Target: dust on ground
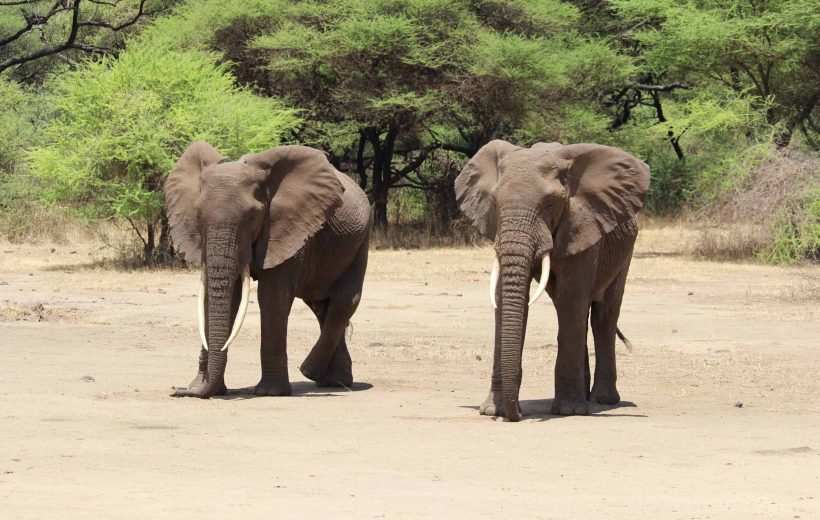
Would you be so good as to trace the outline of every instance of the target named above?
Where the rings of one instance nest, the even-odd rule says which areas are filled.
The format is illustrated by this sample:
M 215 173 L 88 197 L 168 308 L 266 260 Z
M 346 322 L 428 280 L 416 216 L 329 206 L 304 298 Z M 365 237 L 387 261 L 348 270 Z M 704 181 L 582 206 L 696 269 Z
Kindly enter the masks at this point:
M 820 518 L 820 269 L 689 261 L 677 249 L 687 231 L 672 227 L 641 231 L 619 322 L 635 349 L 618 344 L 619 390 L 624 401 L 617 407 L 596 406 L 591 416 L 561 418 L 548 415 L 557 326 L 549 298 L 542 298 L 531 311 L 524 353 L 524 380 L 521 392 L 525 421 L 516 425 L 478 415 L 477 408 L 487 394 L 492 360 L 493 321 L 487 289 L 491 249 L 372 251 L 363 301 L 354 319 L 350 347 L 357 384 L 345 391 L 327 391 L 303 379 L 297 368 L 319 333 L 311 311 L 298 301 L 291 312 L 288 352 L 294 397 L 256 398 L 250 394 L 259 377 L 259 312 L 252 304 L 240 336 L 231 348 L 226 376 L 230 395 L 207 401 L 169 398 L 170 386 L 186 384 L 196 372 L 196 271 L 122 272 L 107 269 L 99 244 L 0 244 L 0 517 L 5 518 L 188 518 L 196 516 L 238 518 L 513 518 Z

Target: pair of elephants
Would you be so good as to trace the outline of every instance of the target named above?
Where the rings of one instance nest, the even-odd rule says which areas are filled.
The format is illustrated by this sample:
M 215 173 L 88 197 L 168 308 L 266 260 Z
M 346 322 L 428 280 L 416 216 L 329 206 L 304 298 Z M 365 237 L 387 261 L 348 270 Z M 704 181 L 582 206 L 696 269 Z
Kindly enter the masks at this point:
M 286 343 L 288 317 L 294 298 L 302 298 L 320 322 L 320 337 L 300 367 L 301 374 L 321 385 L 352 385 L 352 369 L 344 332 L 360 301 L 367 262 L 371 220 L 368 199 L 356 183 L 333 167 L 321 151 L 302 146 L 283 146 L 230 161 L 205 142 L 196 142 L 186 150 L 163 187 L 173 239 L 188 262 L 203 266 L 198 302 L 201 345 L 198 374 L 187 388 L 175 389 L 173 396 L 209 397 L 226 393 L 224 378 L 228 347 L 239 331 L 247 309 L 251 275 L 258 280 L 258 297 L 261 319 L 261 378 L 254 391 L 258 395 L 290 395 Z M 559 324 L 553 414 L 587 414 L 589 400 L 612 405 L 620 400 L 616 385 L 615 336 L 625 282 L 637 233 L 637 216 L 650 182 L 648 165 L 619 149 L 593 144 L 539 143 L 527 149 L 497 139 L 482 147 L 466 165 L 454 184 L 459 205 L 483 236 L 493 241 L 496 257 L 490 278 L 490 298 L 495 309 L 495 346 L 490 392 L 479 413 L 521 420 L 518 397 L 521 380 L 521 356 L 529 307 L 545 290 L 553 300 Z M 596 363 L 592 389 L 586 339 L 588 323 L 593 331 Z M 537 292 L 528 301 L 530 281 L 539 280 Z

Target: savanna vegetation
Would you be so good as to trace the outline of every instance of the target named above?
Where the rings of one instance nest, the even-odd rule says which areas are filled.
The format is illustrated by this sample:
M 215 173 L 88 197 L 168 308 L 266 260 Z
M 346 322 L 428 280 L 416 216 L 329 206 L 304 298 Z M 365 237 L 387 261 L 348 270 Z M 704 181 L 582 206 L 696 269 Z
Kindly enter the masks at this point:
M 0 0 L 0 218 L 6 238 L 21 239 L 56 215 L 85 221 L 110 220 L 131 228 L 145 264 L 167 259 L 172 249 L 159 190 L 177 157 L 192 141 L 204 138 L 230 157 L 290 142 L 322 148 L 336 167 L 355 178 L 371 197 L 377 231 L 383 236 L 399 225 L 437 236 L 456 236 L 462 228 L 451 185 L 462 164 L 486 142 L 497 137 L 525 145 L 540 141 L 595 142 L 621 147 L 647 162 L 654 173 L 645 212 L 657 216 L 684 217 L 710 230 L 697 250 L 706 256 L 747 257 L 783 264 L 820 258 L 820 108 L 820 11 L 812 0 L 313 0 L 183 1 L 161 0 Z M 739 221 L 747 231 L 725 231 Z

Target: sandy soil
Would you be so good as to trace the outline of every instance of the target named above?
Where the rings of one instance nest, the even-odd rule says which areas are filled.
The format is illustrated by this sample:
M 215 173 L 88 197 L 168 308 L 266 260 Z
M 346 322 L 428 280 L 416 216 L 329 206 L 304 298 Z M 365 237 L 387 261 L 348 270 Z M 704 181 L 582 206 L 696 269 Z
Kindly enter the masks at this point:
M 559 418 L 548 415 L 557 327 L 549 298 L 542 299 L 530 316 L 521 396 L 527 420 L 517 425 L 477 415 L 489 385 L 493 322 L 486 294 L 490 250 L 373 251 L 363 302 L 354 320 L 351 345 L 356 383 L 349 391 L 326 392 L 303 379 L 297 368 L 319 332 L 308 307 L 297 302 L 291 315 L 289 345 L 293 398 L 255 398 L 248 392 L 258 379 L 259 314 L 254 305 L 231 352 L 226 378 L 231 394 L 207 401 L 169 398 L 170 385 L 185 385 L 194 374 L 198 345 L 195 318 L 196 271 L 118 272 L 99 267 L 97 245 L 0 245 L 0 518 L 339 518 L 819 518 L 820 506 L 820 269 L 695 262 L 676 255 L 670 247 L 679 232 L 644 230 L 623 305 L 621 327 L 635 346 L 631 353 L 618 344 L 621 404 L 586 417 Z

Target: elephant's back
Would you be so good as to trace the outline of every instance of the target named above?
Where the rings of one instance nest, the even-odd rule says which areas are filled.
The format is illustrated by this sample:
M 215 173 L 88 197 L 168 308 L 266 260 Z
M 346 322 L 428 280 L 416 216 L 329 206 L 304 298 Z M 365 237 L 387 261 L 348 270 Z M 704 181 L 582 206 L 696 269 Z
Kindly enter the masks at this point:
M 299 265 L 296 277 L 295 292 L 296 296 L 309 301 L 320 301 L 328 298 L 332 287 L 351 270 L 364 269 L 364 265 L 357 267 L 362 261 L 366 264 L 368 241 L 370 229 L 370 207 L 366 195 L 353 180 L 343 174 L 338 173 L 340 181 L 345 189 L 342 203 L 328 220 L 326 225 L 308 242 L 298 256 Z
M 370 228 L 370 206 L 366 194 L 350 177 L 338 171 L 337 176 L 345 189 L 342 199 L 342 203 L 336 210 L 333 215 L 328 221 L 328 228 L 334 235 L 352 238 L 359 236 L 364 237 L 368 235 Z

